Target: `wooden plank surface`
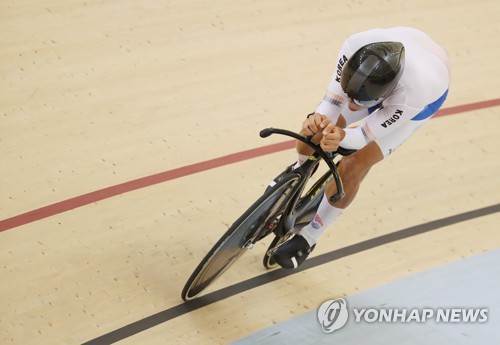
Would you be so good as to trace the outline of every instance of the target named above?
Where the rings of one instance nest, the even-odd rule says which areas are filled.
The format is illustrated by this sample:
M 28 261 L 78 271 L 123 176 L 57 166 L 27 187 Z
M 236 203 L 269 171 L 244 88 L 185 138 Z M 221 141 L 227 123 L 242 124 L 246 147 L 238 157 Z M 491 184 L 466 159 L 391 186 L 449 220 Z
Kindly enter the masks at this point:
M 0 5 L 0 158 L 0 221 L 106 188 L 181 167 L 286 140 L 282 138 L 259 139 L 258 130 L 271 126 L 295 129 L 320 100 L 334 68 L 338 48 L 346 35 L 370 28 L 405 25 L 425 30 L 446 48 L 452 60 L 452 84 L 445 108 L 500 98 L 498 61 L 499 1 L 360 1 L 356 2 L 258 1 L 251 2 L 211 1 L 44 1 L 2 1 Z M 261 194 L 267 182 L 295 158 L 293 150 L 286 150 L 142 188 L 0 232 L 0 340 L 6 344 L 73 344 L 85 342 L 181 304 L 180 292 L 191 271 L 230 224 Z M 391 157 L 372 170 L 354 203 L 320 241 L 314 256 L 401 229 L 499 203 L 499 107 L 493 106 L 431 120 Z M 273 282 L 185 314 L 119 342 L 125 344 L 222 344 L 316 307 L 327 297 L 348 295 L 499 246 L 498 212 L 374 249 Z M 213 285 L 213 291 L 264 273 L 260 263 L 266 244 L 259 244 Z

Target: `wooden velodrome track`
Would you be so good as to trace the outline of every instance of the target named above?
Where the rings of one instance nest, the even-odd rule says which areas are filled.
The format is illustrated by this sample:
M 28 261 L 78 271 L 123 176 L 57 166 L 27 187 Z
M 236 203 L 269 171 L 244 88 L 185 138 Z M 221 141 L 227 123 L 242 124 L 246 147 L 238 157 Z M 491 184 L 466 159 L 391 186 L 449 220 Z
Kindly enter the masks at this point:
M 499 246 L 500 138 L 500 74 L 498 66 L 500 1 L 435 0 L 408 1 L 193 1 L 0 1 L 0 166 L 0 344 L 66 344 L 119 342 L 123 344 L 222 344 L 319 306 L 326 299 L 349 295 Z M 259 139 L 258 130 L 272 126 L 296 130 L 321 98 L 334 68 L 337 50 L 346 35 L 370 28 L 404 25 L 423 29 L 446 48 L 452 60 L 452 83 L 442 116 L 432 120 L 386 161 L 372 170 L 355 202 L 322 238 L 311 260 L 325 253 L 327 259 L 286 277 L 281 269 L 267 275 L 260 262 L 268 241 L 256 246 L 210 288 L 208 297 L 183 305 L 179 293 L 192 270 L 229 225 L 260 195 L 268 181 L 296 158 L 289 141 L 279 137 Z M 380 236 L 408 229 L 400 238 L 384 241 Z M 367 240 L 372 249 L 359 245 Z M 351 255 L 341 248 L 354 248 Z

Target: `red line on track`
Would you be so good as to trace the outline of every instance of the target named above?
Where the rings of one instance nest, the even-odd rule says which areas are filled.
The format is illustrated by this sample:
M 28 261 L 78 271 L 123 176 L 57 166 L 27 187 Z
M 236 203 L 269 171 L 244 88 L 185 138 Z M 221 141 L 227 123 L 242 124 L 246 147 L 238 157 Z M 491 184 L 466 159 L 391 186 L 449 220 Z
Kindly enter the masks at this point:
M 498 99 L 494 99 L 480 102 L 461 105 L 446 108 L 439 110 L 437 114 L 432 117 L 434 118 L 466 112 L 487 108 L 498 106 L 500 105 L 500 98 Z
M 293 148 L 294 146 L 294 140 L 284 142 L 265 146 L 228 155 L 156 174 L 127 182 L 92 192 L 53 204 L 31 211 L 0 221 L 0 232 L 7 230 L 36 221 L 83 206 L 108 198 L 153 185 L 208 170 L 269 154 Z M 491 100 L 446 108 L 439 111 L 433 118 L 497 106 L 500 106 L 500 98 Z

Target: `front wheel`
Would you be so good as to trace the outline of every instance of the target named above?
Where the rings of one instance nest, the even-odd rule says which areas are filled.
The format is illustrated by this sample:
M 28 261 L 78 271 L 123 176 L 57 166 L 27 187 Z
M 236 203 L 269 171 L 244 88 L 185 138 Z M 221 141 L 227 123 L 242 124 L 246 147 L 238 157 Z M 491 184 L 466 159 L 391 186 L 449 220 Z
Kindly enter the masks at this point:
M 274 220 L 284 211 L 285 207 L 293 194 L 300 176 L 296 174 L 290 174 L 263 195 L 236 221 L 210 250 L 191 275 L 184 287 L 181 296 L 186 301 L 194 298 L 211 284 L 223 273 L 249 248 L 258 240 L 271 233 L 275 225 Z
M 274 268 L 278 266 L 278 264 L 272 255 L 269 255 L 269 251 L 273 249 L 284 242 L 288 238 L 285 236 L 275 236 L 273 239 L 266 252 L 263 259 L 263 264 L 266 269 L 270 269 Z

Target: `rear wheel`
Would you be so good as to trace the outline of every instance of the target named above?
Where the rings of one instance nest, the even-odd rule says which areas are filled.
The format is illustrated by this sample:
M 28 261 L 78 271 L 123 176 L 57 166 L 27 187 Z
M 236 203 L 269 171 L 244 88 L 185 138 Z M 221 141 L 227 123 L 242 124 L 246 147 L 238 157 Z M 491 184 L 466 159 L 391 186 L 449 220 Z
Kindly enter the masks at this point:
M 227 231 L 212 248 L 207 254 L 194 271 L 184 286 L 182 293 L 182 298 L 187 301 L 194 298 L 211 284 L 223 273 L 248 249 L 252 247 L 254 243 L 272 232 L 276 223 L 275 220 L 280 216 L 295 190 L 295 186 L 299 180 L 299 176 L 295 174 L 291 174 L 278 183 L 257 200 Z

